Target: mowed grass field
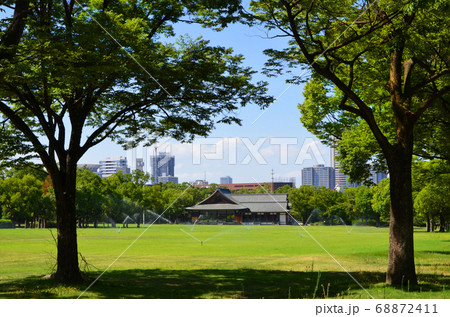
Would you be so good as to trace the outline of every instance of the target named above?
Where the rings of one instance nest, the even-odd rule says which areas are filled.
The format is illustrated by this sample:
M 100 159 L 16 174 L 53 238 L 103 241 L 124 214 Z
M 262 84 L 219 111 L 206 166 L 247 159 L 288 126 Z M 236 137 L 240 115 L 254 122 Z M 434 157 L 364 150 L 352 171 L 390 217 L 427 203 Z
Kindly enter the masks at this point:
M 83 257 L 79 264 L 86 274 L 86 283 L 74 286 L 61 286 L 44 277 L 53 271 L 57 251 L 50 229 L 0 229 L 0 298 L 77 298 L 99 274 L 114 262 L 107 272 L 87 291 L 83 294 L 82 298 L 372 298 L 449 298 L 450 266 L 450 233 L 427 233 L 422 229 L 416 229 L 415 236 L 416 270 L 419 276 L 419 287 L 415 289 L 386 287 L 384 283 L 388 248 L 388 229 L 368 227 L 320 226 L 301 227 L 295 226 L 155 225 L 148 228 L 118 228 L 78 229 L 79 251 Z M 345 271 L 349 272 L 358 282 L 354 281 Z

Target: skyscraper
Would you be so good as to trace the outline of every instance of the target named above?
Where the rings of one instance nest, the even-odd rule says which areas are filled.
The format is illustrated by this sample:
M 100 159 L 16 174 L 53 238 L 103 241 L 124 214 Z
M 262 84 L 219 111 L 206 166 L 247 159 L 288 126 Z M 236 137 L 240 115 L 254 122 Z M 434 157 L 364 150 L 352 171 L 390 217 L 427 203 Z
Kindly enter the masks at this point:
M 331 167 L 334 169 L 335 173 L 335 187 L 339 188 L 348 187 L 350 187 L 347 185 L 349 185 L 347 181 L 348 176 L 340 172 L 339 163 L 336 159 L 336 151 L 335 147 L 332 146 L 330 150 L 331 156 Z
M 140 171 L 143 172 L 144 172 L 144 159 L 142 158 L 136 158 L 135 161 L 135 169 Z
M 103 161 L 99 162 L 100 166 L 98 170 L 98 173 L 104 178 L 106 178 L 116 173 L 120 170 L 124 173 L 129 173 L 130 171 L 127 164 L 127 158 L 125 157 L 119 156 L 117 157 L 108 157 Z
M 220 184 L 232 184 L 232 178 L 230 176 L 226 176 L 224 177 L 220 177 Z
M 151 173 L 152 179 L 152 183 L 167 182 L 171 181 L 172 182 L 178 183 L 178 178 L 175 177 L 174 172 L 175 161 L 175 157 L 170 155 L 169 153 L 162 152 L 150 157 Z
M 313 185 L 313 167 L 302 168 L 302 185 Z
M 381 181 L 382 180 L 388 177 L 388 175 L 384 173 L 375 171 L 372 166 L 371 168 L 371 179 L 374 184 L 379 184 Z
M 322 164 L 302 169 L 302 185 L 312 185 L 318 188 L 323 186 L 330 189 L 334 189 L 335 185 L 335 173 L 334 168 L 330 167 L 326 167 Z

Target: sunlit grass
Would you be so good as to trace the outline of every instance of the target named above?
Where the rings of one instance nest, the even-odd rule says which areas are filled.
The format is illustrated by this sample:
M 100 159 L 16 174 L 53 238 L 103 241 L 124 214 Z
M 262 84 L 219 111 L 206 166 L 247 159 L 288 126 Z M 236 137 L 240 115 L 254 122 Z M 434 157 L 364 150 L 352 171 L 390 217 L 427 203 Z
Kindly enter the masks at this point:
M 81 261 L 80 265 L 92 279 L 117 259 L 110 269 L 85 295 L 94 298 L 253 298 L 310 298 L 314 297 L 365 298 L 371 297 L 355 283 L 343 270 L 341 266 L 351 273 L 375 298 L 447 298 L 450 268 L 449 233 L 428 233 L 418 230 L 415 235 L 416 268 L 419 275 L 420 286 L 417 290 L 386 288 L 383 282 L 387 263 L 388 241 L 388 229 L 371 227 L 315 226 L 308 227 L 284 226 L 168 225 L 155 225 L 149 228 L 117 228 L 79 229 L 78 234 L 79 251 L 87 263 Z M 41 277 L 50 273 L 55 263 L 56 247 L 50 230 L 14 229 L 0 230 L 0 297 L 11 297 L 66 298 L 77 297 L 87 285 L 63 287 Z M 116 258 L 134 241 L 135 242 L 120 259 Z M 320 292 L 315 288 L 319 278 Z M 325 251 L 329 252 L 338 262 L 334 261 Z M 147 231 L 137 240 L 143 229 Z

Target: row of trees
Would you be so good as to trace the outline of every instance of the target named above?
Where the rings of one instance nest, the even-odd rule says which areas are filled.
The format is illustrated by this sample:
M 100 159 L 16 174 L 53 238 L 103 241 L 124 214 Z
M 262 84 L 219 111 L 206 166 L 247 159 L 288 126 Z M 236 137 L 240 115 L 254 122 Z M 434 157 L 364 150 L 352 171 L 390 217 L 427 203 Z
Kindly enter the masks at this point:
M 44 183 L 42 180 L 31 174 L 24 174 L 26 175 L 8 178 L 0 180 L 0 207 L 3 219 L 9 219 L 14 223 L 20 224 L 23 223 L 25 227 L 41 227 L 46 228 L 48 220 L 53 220 L 55 216 L 54 211 L 54 201 L 51 196 L 45 193 L 43 189 Z
M 438 160 L 431 161 L 425 161 L 417 162 L 413 171 L 413 186 L 414 208 L 417 216 L 426 221 L 428 231 L 434 231 L 438 223 L 440 232 L 448 230 L 450 219 L 450 165 L 448 161 Z
M 374 193 L 378 192 L 378 186 L 370 187 L 363 186 L 355 188 L 348 188 L 344 191 L 336 191 L 328 189 L 324 187 L 318 188 L 310 185 L 306 185 L 298 188 L 293 188 L 288 191 L 288 195 L 291 206 L 291 214 L 297 219 L 305 225 L 320 221 L 329 224 L 351 224 L 356 221 L 361 221 L 367 224 L 373 224 L 380 225 L 381 221 L 386 221 L 386 211 L 377 208 L 373 199 Z
M 157 214 L 164 213 L 164 217 L 173 223 L 191 221 L 190 213 L 185 211 L 185 207 L 194 205 L 214 192 L 217 186 L 213 185 L 208 188 L 197 188 L 185 183 L 178 185 L 172 183 L 147 186 L 149 176 L 138 171 L 128 174 L 118 173 L 105 179 L 86 169 L 79 169 L 76 187 L 77 194 L 76 207 L 78 227 L 97 226 L 101 222 L 116 224 L 128 219 L 140 225 L 147 216 L 147 222 L 155 220 L 155 214 L 149 214 L 149 210 Z M 390 199 L 389 180 L 385 179 L 380 184 L 370 187 L 362 186 L 339 191 L 305 185 L 298 188 L 283 187 L 278 189 L 276 193 L 287 193 L 291 206 L 291 214 L 300 222 L 307 225 L 316 222 L 324 222 L 328 224 L 351 224 L 357 221 L 371 225 L 378 225 L 389 222 Z M 55 198 L 53 188 L 45 174 L 36 170 L 21 170 L 4 175 L 0 182 L 0 206 L 3 217 L 26 227 L 45 227 L 55 221 Z M 415 225 L 427 224 L 428 231 L 433 231 L 439 223 L 439 231 L 444 231 L 450 219 L 450 168 L 442 161 L 435 160 L 427 162 L 416 162 L 414 172 L 414 189 Z M 269 189 L 256 188 L 255 190 L 242 189 L 237 193 L 265 193 Z
M 348 188 L 342 192 L 338 192 L 323 188 L 318 189 L 313 186 L 302 186 L 298 188 L 293 188 L 288 191 L 293 215 L 304 223 L 315 221 L 330 221 L 334 219 L 341 219 L 348 225 L 357 220 L 374 224 L 389 223 L 391 203 L 390 190 L 390 179 L 384 179 L 378 185 L 370 187 L 362 186 L 355 188 Z M 450 220 L 450 165 L 447 160 L 436 159 L 428 161 L 416 160 L 413 165 L 412 191 L 414 210 L 414 224 L 419 226 L 426 225 L 427 231 L 432 232 L 438 227 L 441 232 L 448 231 Z
M 139 171 L 128 174 L 118 173 L 106 179 L 100 177 L 87 169 L 79 169 L 76 187 L 76 208 L 77 224 L 79 228 L 91 225 L 97 227 L 99 222 L 107 222 L 113 225 L 122 222 L 127 218 L 140 225 L 145 213 L 148 220 L 155 220 L 156 216 L 148 214 L 149 210 L 159 215 L 166 210 L 163 216 L 173 222 L 186 222 L 190 220 L 189 213 L 185 212 L 184 207 L 190 206 L 207 197 L 216 188 L 196 188 L 186 184 L 176 185 L 171 183 L 152 186 L 144 185 L 148 182 L 149 176 Z M 20 226 L 38 228 L 43 228 L 54 225 L 56 218 L 56 201 L 53 187 L 49 178 L 42 173 L 20 171 L 7 173 L 0 181 L 0 209 L 3 219 L 8 219 Z
M 344 224 L 349 225 L 358 222 L 369 225 L 388 225 L 390 218 L 390 188 L 389 179 L 384 179 L 378 185 L 371 187 L 362 186 L 355 188 L 348 188 L 344 191 L 338 192 L 324 188 L 317 188 L 313 186 L 302 186 L 298 188 L 293 188 L 288 191 L 291 208 L 291 214 L 303 224 L 309 224 L 319 221 L 328 224 Z M 450 174 L 440 176 L 446 183 L 429 182 L 421 185 L 416 181 L 417 187 L 413 193 L 414 199 L 414 224 L 418 226 L 426 225 L 427 231 L 432 232 L 438 227 L 441 232 L 448 231 L 450 219 L 450 186 Z

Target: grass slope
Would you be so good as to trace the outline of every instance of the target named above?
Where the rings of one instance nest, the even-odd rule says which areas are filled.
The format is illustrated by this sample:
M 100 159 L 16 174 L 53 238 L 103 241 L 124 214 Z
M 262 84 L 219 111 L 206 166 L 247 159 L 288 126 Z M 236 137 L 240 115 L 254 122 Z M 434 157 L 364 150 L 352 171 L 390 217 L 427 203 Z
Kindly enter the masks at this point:
M 416 267 L 420 283 L 418 290 L 397 289 L 384 286 L 388 246 L 388 228 L 333 226 L 329 227 L 257 226 L 155 225 L 143 233 L 146 228 L 114 228 L 80 229 L 78 233 L 79 250 L 85 262 L 81 260 L 80 265 L 87 273 L 88 280 L 84 285 L 62 286 L 41 277 L 50 273 L 54 267 L 56 254 L 55 244 L 50 230 L 0 229 L 0 298 L 77 298 L 89 283 L 117 259 L 115 263 L 83 297 L 98 298 L 371 298 L 449 298 L 450 268 L 449 233 L 428 233 L 421 231 L 415 232 Z M 363 290 L 345 271 L 344 267 L 367 291 Z M 134 240 L 135 242 L 118 260 L 117 258 Z

